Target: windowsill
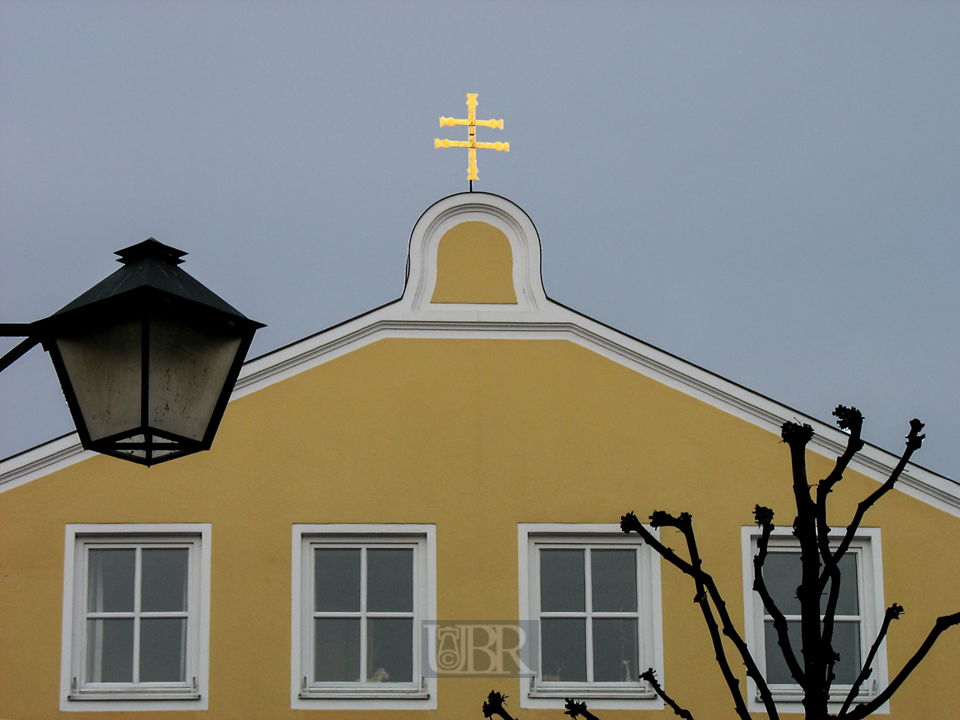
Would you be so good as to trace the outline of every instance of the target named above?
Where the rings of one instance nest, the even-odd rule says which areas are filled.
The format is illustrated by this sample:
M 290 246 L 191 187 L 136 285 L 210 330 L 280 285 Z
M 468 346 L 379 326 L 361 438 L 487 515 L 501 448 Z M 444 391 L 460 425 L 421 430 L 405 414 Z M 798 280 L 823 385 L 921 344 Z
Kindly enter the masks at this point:
M 357 710 L 370 709 L 383 710 L 436 709 L 436 681 L 428 678 L 423 687 L 372 687 L 302 688 L 294 698 L 293 709 L 328 709 Z
M 299 693 L 299 698 L 305 700 L 327 700 L 331 699 L 362 700 L 392 699 L 403 700 L 427 700 L 431 697 L 429 693 L 418 690 L 411 691 L 407 690 L 374 690 L 370 691 L 358 690 L 348 690 L 336 691 L 324 690 L 322 691 L 303 691 Z
M 529 689 L 528 698 L 567 698 L 574 697 L 578 699 L 632 699 L 643 700 L 657 698 L 656 694 L 650 687 L 634 686 L 621 688 L 609 686 L 585 685 L 557 685 L 556 687 L 542 686 Z
M 68 701 L 106 701 L 123 700 L 146 701 L 166 700 L 187 701 L 197 701 L 201 699 L 201 694 L 194 692 L 181 693 L 177 692 L 147 691 L 142 692 L 120 691 L 105 692 L 101 691 L 74 693 L 67 696 Z
M 793 703 L 802 703 L 804 694 L 799 685 L 769 685 L 770 691 L 773 698 L 776 702 Z M 839 685 L 831 688 L 829 702 L 840 704 L 844 702 L 852 686 Z M 862 692 L 854 698 L 853 703 L 861 703 L 868 702 L 876 697 L 876 692 Z M 756 698 L 760 702 L 760 696 L 758 691 Z
M 662 699 L 648 686 L 638 684 L 627 687 L 617 687 L 612 685 L 580 684 L 566 684 L 556 683 L 545 687 L 542 683 L 537 687 L 529 677 L 521 677 L 521 704 L 525 708 L 563 710 L 565 706 L 565 700 L 569 698 L 589 702 L 591 710 L 661 710 L 665 707 Z
M 803 693 L 800 687 L 796 685 L 784 685 L 770 685 L 770 690 L 778 710 L 783 713 L 803 713 Z M 851 687 L 842 685 L 831 689 L 828 707 L 829 713 L 838 713 Z M 749 684 L 753 690 L 747 708 L 752 712 L 765 712 L 765 708 L 754 683 L 750 679 Z M 852 701 L 853 706 L 874 700 L 880 692 L 875 683 L 866 683 L 872 686 L 870 692 L 862 692 Z M 875 714 L 888 714 L 890 711 L 888 702 L 875 711 Z

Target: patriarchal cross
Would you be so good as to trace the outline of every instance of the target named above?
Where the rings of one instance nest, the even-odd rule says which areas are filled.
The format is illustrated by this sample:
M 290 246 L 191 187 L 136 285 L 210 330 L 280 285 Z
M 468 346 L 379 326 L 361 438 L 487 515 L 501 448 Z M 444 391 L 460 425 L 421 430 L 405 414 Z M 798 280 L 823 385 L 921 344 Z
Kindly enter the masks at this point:
M 469 152 L 468 178 L 471 192 L 473 180 L 478 180 L 476 157 L 476 148 L 485 148 L 509 152 L 509 142 L 476 142 L 476 126 L 482 126 L 503 129 L 503 120 L 476 120 L 477 94 L 467 94 L 468 119 L 460 119 L 440 117 L 440 127 L 462 125 L 468 126 L 468 141 L 456 141 L 435 139 L 435 148 L 447 148 L 451 147 L 468 148 Z

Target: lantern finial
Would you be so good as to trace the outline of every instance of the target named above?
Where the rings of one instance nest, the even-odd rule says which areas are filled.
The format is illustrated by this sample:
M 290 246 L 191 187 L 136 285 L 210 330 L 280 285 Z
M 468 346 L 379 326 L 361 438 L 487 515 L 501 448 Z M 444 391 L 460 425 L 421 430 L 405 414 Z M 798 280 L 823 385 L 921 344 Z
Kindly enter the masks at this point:
M 115 252 L 119 257 L 118 262 L 127 265 L 146 259 L 152 259 L 172 265 L 178 265 L 184 262 L 182 258 L 188 253 L 159 242 L 151 237 L 144 241 Z

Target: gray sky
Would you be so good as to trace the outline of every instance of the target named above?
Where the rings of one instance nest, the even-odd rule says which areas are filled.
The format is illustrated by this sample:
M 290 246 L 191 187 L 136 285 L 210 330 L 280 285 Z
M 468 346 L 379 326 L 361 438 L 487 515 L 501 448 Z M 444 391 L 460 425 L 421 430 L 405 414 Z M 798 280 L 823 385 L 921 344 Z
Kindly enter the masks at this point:
M 960 287 L 960 3 L 781 3 L 453 2 L 13 2 L 0 0 L 0 322 L 27 322 L 51 314 L 115 269 L 112 252 L 151 236 L 189 252 L 185 269 L 252 318 L 269 324 L 257 335 L 252 354 L 261 354 L 400 296 L 408 237 L 419 214 L 437 199 L 466 189 L 466 151 L 433 149 L 433 137 L 460 138 L 464 128 L 439 128 L 439 115 L 465 117 L 465 92 L 479 93 L 478 118 L 504 118 L 504 131 L 479 128 L 478 140 L 511 142 L 510 154 L 480 151 L 478 189 L 506 196 L 526 210 L 542 235 L 544 284 L 549 297 L 822 420 L 842 401 L 864 410 L 866 439 L 899 453 L 910 417 L 926 421 L 928 438 L 916 461 L 960 480 Z M 73 430 L 49 358 L 37 348 L 0 376 L 0 458 Z

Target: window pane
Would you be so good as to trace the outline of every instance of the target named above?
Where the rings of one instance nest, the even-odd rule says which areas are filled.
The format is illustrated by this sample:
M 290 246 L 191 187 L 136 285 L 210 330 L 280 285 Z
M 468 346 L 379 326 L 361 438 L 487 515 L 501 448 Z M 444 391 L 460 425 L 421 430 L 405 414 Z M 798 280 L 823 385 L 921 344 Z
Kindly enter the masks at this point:
M 581 612 L 585 610 L 584 563 L 584 549 L 552 549 L 540 551 L 540 590 L 541 612 Z
M 360 549 L 331 549 L 314 549 L 315 569 L 315 610 L 322 612 L 336 612 L 351 611 L 358 612 L 360 608 Z M 352 672 L 359 672 L 359 658 L 356 669 Z
M 143 618 L 140 625 L 140 682 L 185 682 L 186 618 Z
M 548 618 L 541 620 L 541 646 L 542 662 L 541 673 L 544 681 L 586 682 L 586 621 L 582 618 Z
M 847 552 L 840 560 L 838 564 L 841 580 L 840 591 L 836 611 L 837 615 L 859 615 L 858 581 L 856 555 Z M 829 593 L 825 591 L 821 598 L 821 613 L 825 611 Z
M 796 593 L 801 581 L 802 571 L 799 552 L 770 552 L 766 557 L 763 567 L 763 577 L 768 590 L 776 605 L 784 615 L 800 615 L 800 603 L 796 597 Z
M 600 619 L 596 617 L 593 621 L 593 640 L 594 682 L 639 682 L 639 675 L 637 621 L 633 619 L 610 618 Z
M 769 591 L 778 606 L 785 615 L 800 615 L 800 604 L 795 594 L 802 577 L 802 568 L 799 553 L 776 552 L 769 554 L 764 564 L 764 576 Z M 859 615 L 858 581 L 856 555 L 848 552 L 840 561 L 841 586 L 836 613 L 842 615 Z M 825 611 L 829 592 L 829 584 L 822 594 L 820 606 L 821 613 Z
M 592 594 L 593 610 L 600 612 L 637 612 L 637 560 L 636 552 L 630 548 L 623 550 L 591 550 L 592 586 Z
M 790 673 L 777 640 L 777 636 L 772 621 L 765 621 L 764 626 L 765 634 L 766 676 L 767 682 L 771 684 L 797 684 Z M 803 660 L 800 652 L 801 630 L 801 622 L 797 621 L 788 621 L 788 634 L 793 652 L 802 668 Z
M 401 549 L 371 549 L 367 551 L 367 610 L 374 612 L 413 612 L 413 551 L 410 547 Z
M 860 622 L 851 622 L 836 622 L 834 628 L 833 647 L 840 655 L 840 660 L 834 668 L 835 683 L 840 684 L 852 685 L 860 669 L 861 659 L 860 636 Z M 769 683 L 797 684 L 790 674 L 778 643 L 772 621 L 765 621 L 766 676 Z M 803 660 L 800 652 L 801 632 L 801 622 L 797 621 L 788 621 L 788 631 L 792 647 L 795 655 L 802 666 Z
M 123 549 L 90 549 L 89 555 L 88 612 L 132 612 L 134 608 L 134 593 L 136 550 L 132 548 Z
M 315 618 L 315 653 L 314 674 L 315 682 L 360 682 L 360 618 Z
M 367 622 L 367 681 L 372 682 L 413 682 L 413 618 L 370 618 Z
M 141 608 L 142 612 L 183 611 L 187 609 L 188 548 L 154 548 L 142 550 Z
M 834 668 L 834 672 L 836 677 L 835 682 L 839 684 L 852 685 L 859 673 L 861 664 L 860 649 L 860 622 L 836 622 L 834 626 L 834 633 L 832 642 L 834 650 L 840 655 L 840 660 Z
M 87 681 L 96 683 L 103 682 L 133 682 L 133 641 L 134 619 L 94 619 L 87 621 Z

